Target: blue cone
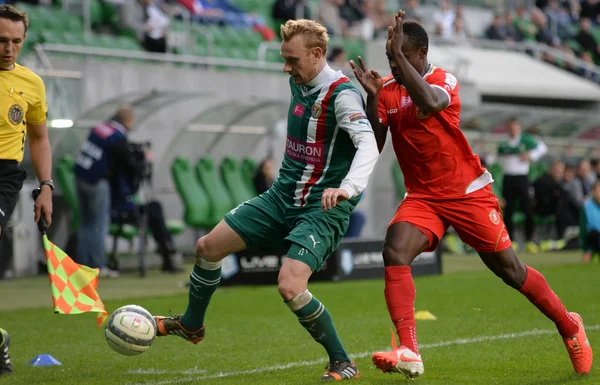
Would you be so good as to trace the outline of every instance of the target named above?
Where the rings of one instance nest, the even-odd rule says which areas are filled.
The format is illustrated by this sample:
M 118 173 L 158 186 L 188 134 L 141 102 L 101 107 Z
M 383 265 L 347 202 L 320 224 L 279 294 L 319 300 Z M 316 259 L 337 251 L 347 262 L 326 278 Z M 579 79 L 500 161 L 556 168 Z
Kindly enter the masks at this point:
M 61 365 L 61 363 L 49 354 L 41 354 L 37 356 L 28 364 L 38 367 L 50 366 Z

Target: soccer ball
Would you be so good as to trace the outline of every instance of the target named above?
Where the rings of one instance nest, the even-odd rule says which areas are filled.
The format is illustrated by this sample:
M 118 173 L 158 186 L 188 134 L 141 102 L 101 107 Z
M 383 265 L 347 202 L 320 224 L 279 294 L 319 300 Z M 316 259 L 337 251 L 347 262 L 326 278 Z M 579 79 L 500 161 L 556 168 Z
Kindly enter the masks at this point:
M 105 329 L 105 336 L 109 346 L 114 350 L 122 355 L 131 356 L 139 355 L 149 349 L 155 339 L 157 328 L 154 318 L 147 310 L 142 307 L 135 305 L 126 305 L 115 310 L 108 320 Z

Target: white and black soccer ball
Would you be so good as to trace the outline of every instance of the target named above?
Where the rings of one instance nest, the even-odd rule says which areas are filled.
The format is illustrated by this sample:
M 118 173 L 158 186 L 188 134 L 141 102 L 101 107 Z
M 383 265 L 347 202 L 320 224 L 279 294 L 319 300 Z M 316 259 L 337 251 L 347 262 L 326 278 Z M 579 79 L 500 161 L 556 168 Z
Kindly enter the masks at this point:
M 105 336 L 109 346 L 114 350 L 122 355 L 131 356 L 139 355 L 149 349 L 155 339 L 157 328 L 156 323 L 151 313 L 142 307 L 135 305 L 126 305 L 115 310 L 108 319 L 105 329 Z

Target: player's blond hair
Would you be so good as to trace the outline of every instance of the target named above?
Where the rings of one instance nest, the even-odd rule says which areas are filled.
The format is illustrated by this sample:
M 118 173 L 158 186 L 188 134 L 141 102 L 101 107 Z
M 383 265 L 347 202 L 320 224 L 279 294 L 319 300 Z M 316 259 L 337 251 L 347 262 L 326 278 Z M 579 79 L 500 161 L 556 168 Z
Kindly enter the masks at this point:
M 326 27 L 313 20 L 301 19 L 299 20 L 288 20 L 285 24 L 281 25 L 280 34 L 283 41 L 288 41 L 295 36 L 300 35 L 302 36 L 306 46 L 309 50 L 318 47 L 322 49 L 324 57 L 326 55 L 329 38 Z
M 25 32 L 27 32 L 29 25 L 29 19 L 27 13 L 11 5 L 0 5 L 0 18 L 8 19 L 9 20 L 18 22 L 19 21 L 23 22 L 25 28 Z

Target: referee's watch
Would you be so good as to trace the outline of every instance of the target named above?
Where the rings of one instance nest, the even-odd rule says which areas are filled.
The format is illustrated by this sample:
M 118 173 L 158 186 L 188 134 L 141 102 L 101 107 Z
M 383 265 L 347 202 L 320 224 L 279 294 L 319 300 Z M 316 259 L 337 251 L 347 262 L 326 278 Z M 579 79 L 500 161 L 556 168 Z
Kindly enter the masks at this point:
M 54 183 L 52 179 L 48 180 L 45 180 L 40 182 L 40 188 L 45 185 L 49 186 L 52 191 L 54 190 Z

